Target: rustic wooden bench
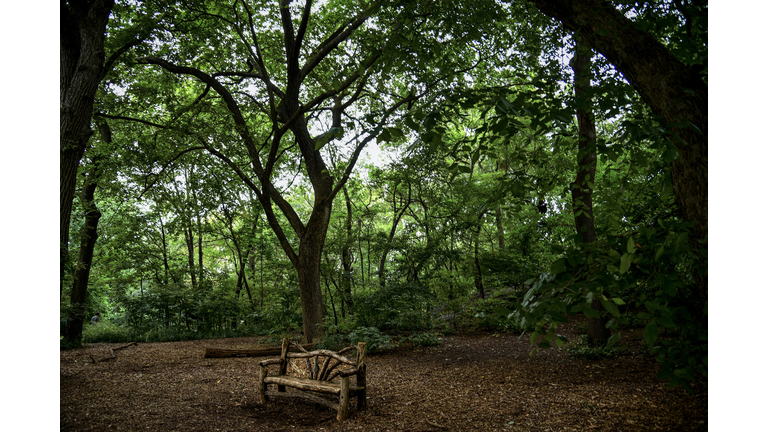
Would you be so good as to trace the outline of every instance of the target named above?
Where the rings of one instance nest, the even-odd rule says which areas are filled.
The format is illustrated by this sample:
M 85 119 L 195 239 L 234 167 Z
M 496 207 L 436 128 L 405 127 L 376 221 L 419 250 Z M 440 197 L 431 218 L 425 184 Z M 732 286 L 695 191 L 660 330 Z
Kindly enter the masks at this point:
M 361 342 L 354 346 L 347 347 L 337 352 L 326 350 L 307 351 L 300 345 L 284 337 L 280 357 L 260 361 L 260 403 L 267 403 L 267 396 L 296 397 L 307 399 L 337 411 L 337 420 L 345 420 L 348 415 L 349 397 L 357 396 L 357 410 L 367 410 L 366 391 L 366 344 Z M 307 391 L 340 396 L 337 404 Z M 278 365 L 277 375 L 268 375 L 268 365 Z M 341 354 L 353 350 L 357 351 L 356 359 L 351 359 Z M 277 392 L 266 390 L 269 384 L 277 385 Z M 350 383 L 350 376 L 356 376 L 355 384 Z M 293 392 L 286 392 L 286 387 L 295 388 Z M 289 348 L 294 348 L 296 352 L 289 352 Z M 292 375 L 287 374 L 290 365 Z M 342 370 L 343 365 L 352 366 Z

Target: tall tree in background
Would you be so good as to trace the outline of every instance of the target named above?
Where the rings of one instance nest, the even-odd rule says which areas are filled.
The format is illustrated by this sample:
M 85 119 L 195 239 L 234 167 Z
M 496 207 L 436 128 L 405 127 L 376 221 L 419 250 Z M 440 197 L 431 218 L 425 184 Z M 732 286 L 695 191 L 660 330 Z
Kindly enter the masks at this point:
M 591 65 L 592 49 L 577 35 L 575 47 L 575 53 L 571 64 L 574 75 L 574 92 L 578 125 L 578 155 L 577 174 L 571 190 L 575 223 L 577 233 L 581 235 L 581 243 L 595 243 L 596 237 L 592 197 L 597 166 L 597 156 L 595 146 L 597 137 L 594 114 L 592 107 L 591 86 Z M 611 332 L 606 326 L 608 319 L 604 314 L 599 317 L 588 318 L 587 336 L 592 343 L 603 346 L 610 338 Z M 603 310 L 600 300 L 595 297 L 591 303 L 591 308 L 599 311 Z
M 604 0 L 533 0 L 541 12 L 562 22 L 567 29 L 576 32 L 598 52 L 602 54 L 627 80 L 656 114 L 664 119 L 673 136 L 673 141 L 679 153 L 679 158 L 672 163 L 673 182 L 676 200 L 685 220 L 694 223 L 690 239 L 701 269 L 696 276 L 700 300 L 706 302 L 708 295 L 708 285 L 706 273 L 706 254 L 698 252 L 707 239 L 708 225 L 708 88 L 701 75 L 701 71 L 706 67 L 706 60 L 693 55 L 689 59 L 700 63 L 693 66 L 687 66 L 656 38 L 627 18 L 610 3 Z M 681 11 L 686 21 L 687 33 L 692 36 L 693 20 L 698 18 L 698 25 L 707 14 L 707 2 L 694 2 L 693 6 Z M 706 52 L 706 38 L 702 47 Z
M 92 1 L 62 0 L 60 4 L 60 279 L 60 297 L 63 293 L 63 278 L 68 259 L 68 247 L 70 220 L 75 192 L 78 167 L 85 151 L 87 143 L 93 133 L 91 123 L 95 94 L 104 75 L 105 52 L 104 47 L 105 31 L 109 15 L 114 5 L 114 0 L 96 0 Z
M 319 18 L 313 14 L 311 0 L 301 7 L 298 29 L 294 27 L 294 10 L 288 0 L 269 7 L 280 17 L 279 25 L 282 33 L 285 70 L 278 69 L 274 56 L 281 56 L 273 40 L 260 33 L 254 23 L 265 24 L 264 17 L 253 12 L 246 3 L 230 11 L 219 10 L 214 5 L 192 4 L 191 13 L 212 21 L 222 29 L 227 29 L 242 42 L 241 63 L 249 66 L 249 71 L 210 73 L 201 68 L 185 66 L 154 56 L 144 58 L 143 62 L 157 65 L 174 74 L 191 76 L 205 84 L 206 88 L 200 99 L 211 89 L 223 100 L 249 160 L 256 182 L 236 162 L 236 157 L 222 147 L 216 148 L 204 138 L 199 141 L 211 153 L 229 165 L 257 196 L 264 209 L 269 224 L 276 234 L 282 247 L 298 274 L 302 308 L 304 336 L 308 342 L 319 339 L 323 317 L 323 306 L 320 282 L 320 262 L 331 213 L 333 199 L 346 182 L 364 145 L 376 136 L 371 133 L 356 145 L 341 178 L 336 181 L 331 175 L 320 150 L 325 143 L 341 135 L 341 120 L 345 110 L 359 99 L 379 55 L 373 53 L 347 70 L 347 74 L 335 88 L 319 92 L 311 86 L 315 79 L 313 72 L 325 71 L 329 66 L 323 61 L 377 11 L 378 4 L 365 5 L 353 16 L 344 20 L 330 35 L 312 34 Z M 273 183 L 282 156 L 297 151 L 313 190 L 314 198 L 311 213 L 306 223 Z M 255 102 L 271 124 L 266 136 L 258 137 L 259 130 L 248 122 L 252 108 L 235 96 L 243 90 L 222 83 L 218 76 L 227 76 L 254 79 L 264 88 L 263 102 Z M 329 100 L 333 101 L 332 114 L 332 127 L 325 133 L 314 137 L 310 132 L 309 115 Z M 298 249 L 286 236 L 283 225 L 274 212 L 273 206 L 277 207 L 298 239 Z M 288 143 L 288 132 L 295 144 Z M 307 90 L 316 95 L 308 99 Z M 229 69 L 233 65 L 220 65 Z
M 211 132 L 208 123 L 199 122 L 186 128 L 187 137 L 227 164 L 255 194 L 265 211 L 266 218 L 297 273 L 301 296 L 304 336 L 307 341 L 317 340 L 322 332 L 323 308 L 320 274 L 321 257 L 329 224 L 333 200 L 345 185 L 363 148 L 383 131 L 389 136 L 403 133 L 398 129 L 385 129 L 396 113 L 409 109 L 417 101 L 452 82 L 460 74 L 475 67 L 482 59 L 476 46 L 467 45 L 483 35 L 474 27 L 484 23 L 493 12 L 462 24 L 460 14 L 453 26 L 471 29 L 447 42 L 439 40 L 444 21 L 433 19 L 432 5 L 419 15 L 412 4 L 405 8 L 387 6 L 378 1 L 362 4 L 331 2 L 315 5 L 309 0 L 302 5 L 283 0 L 261 4 L 238 2 L 232 7 L 224 7 L 214 2 L 190 2 L 176 13 L 179 25 L 168 44 L 155 46 L 155 55 L 142 58 L 139 62 L 159 66 L 175 76 L 175 81 L 198 93 L 192 105 L 197 103 L 233 123 L 233 128 Z M 275 184 L 283 169 L 300 170 L 312 187 L 312 206 L 308 215 L 298 213 Z M 429 51 L 437 46 L 470 51 L 478 57 L 457 55 L 420 59 L 418 50 Z M 337 173 L 329 168 L 323 146 L 339 145 L 345 160 Z M 344 128 L 358 132 L 354 138 L 343 139 Z M 424 63 L 437 62 L 432 70 L 425 72 Z M 191 21 L 197 24 L 185 34 L 184 26 Z M 288 227 L 295 235 L 296 243 L 285 233 Z M 455 13 L 453 6 L 442 13 Z

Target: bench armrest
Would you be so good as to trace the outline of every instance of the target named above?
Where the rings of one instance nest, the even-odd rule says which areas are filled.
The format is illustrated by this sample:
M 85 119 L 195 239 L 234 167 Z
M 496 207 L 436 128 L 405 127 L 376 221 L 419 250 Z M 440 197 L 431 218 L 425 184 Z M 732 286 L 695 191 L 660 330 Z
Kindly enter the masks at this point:
M 269 359 L 259 362 L 259 365 L 264 366 L 270 365 L 273 364 L 280 364 L 282 361 L 282 359 L 278 358 L 272 358 L 274 359 Z
M 358 368 L 355 367 L 350 369 L 344 370 L 340 372 L 339 376 L 344 377 L 355 375 L 358 373 Z

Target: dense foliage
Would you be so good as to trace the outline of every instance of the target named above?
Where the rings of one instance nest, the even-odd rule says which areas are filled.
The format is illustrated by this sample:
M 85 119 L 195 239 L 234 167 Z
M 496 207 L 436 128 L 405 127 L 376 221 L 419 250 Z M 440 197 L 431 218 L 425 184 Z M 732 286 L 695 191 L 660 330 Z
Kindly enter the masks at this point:
M 92 138 L 80 168 L 100 167 L 95 204 L 101 213 L 85 305 L 71 303 L 74 267 L 65 274 L 61 310 L 62 333 L 78 306 L 84 307 L 86 318 L 101 311 L 103 322 L 84 328 L 83 341 L 150 341 L 257 334 L 264 336 L 306 332 L 308 319 L 322 325 L 325 346 L 335 348 L 350 341 L 367 341 L 371 352 L 393 346 L 397 340 L 421 347 L 439 344 L 441 334 L 476 325 L 529 334 L 533 348 L 571 345 L 570 351 L 587 359 L 594 352 L 559 335 L 556 328 L 574 316 L 607 317 L 612 335 L 604 349 L 613 353 L 624 326 L 641 324 L 649 350 L 663 363 L 661 377 L 685 386 L 707 373 L 707 305 L 696 286 L 706 275 L 706 246 L 676 201 L 672 164 L 680 158 L 678 136 L 603 56 L 594 55 L 591 101 L 597 128 L 595 178 L 590 180 L 597 242 L 585 243 L 573 222 L 581 213 L 571 194 L 580 156 L 576 112 L 585 102 L 575 97 L 568 61 L 575 49 L 573 34 L 524 1 L 443 2 L 417 1 L 350 2 L 194 1 L 117 2 L 107 26 L 106 50 L 116 50 L 137 35 L 103 80 L 96 96 L 93 127 L 104 132 Z M 706 4 L 663 1 L 614 5 L 706 78 Z M 81 231 L 88 202 L 75 200 L 71 220 L 69 253 L 74 256 L 83 240 Z M 306 264 L 318 265 L 316 279 Z M 320 247 L 314 262 L 308 249 Z

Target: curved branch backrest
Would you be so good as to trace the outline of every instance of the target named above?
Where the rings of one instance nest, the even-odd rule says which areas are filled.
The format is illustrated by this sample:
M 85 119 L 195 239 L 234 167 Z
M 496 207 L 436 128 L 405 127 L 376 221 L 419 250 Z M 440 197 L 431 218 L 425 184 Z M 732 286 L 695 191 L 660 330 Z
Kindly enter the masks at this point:
M 337 352 L 322 349 L 320 350 L 308 351 L 296 342 L 287 343 L 287 337 L 283 345 L 283 351 L 281 355 L 283 362 L 280 368 L 280 374 L 285 374 L 288 359 L 306 359 L 306 364 L 310 379 L 326 381 L 332 380 L 344 372 L 356 372 L 364 364 L 365 356 L 365 350 L 360 348 L 361 344 L 357 346 L 348 346 Z M 357 355 L 354 359 L 341 355 L 352 350 L 357 351 Z M 353 367 L 345 370 L 337 369 L 342 364 L 348 365 Z M 288 352 L 288 346 L 292 346 L 297 352 Z M 318 364 L 318 358 L 323 357 L 322 364 Z

